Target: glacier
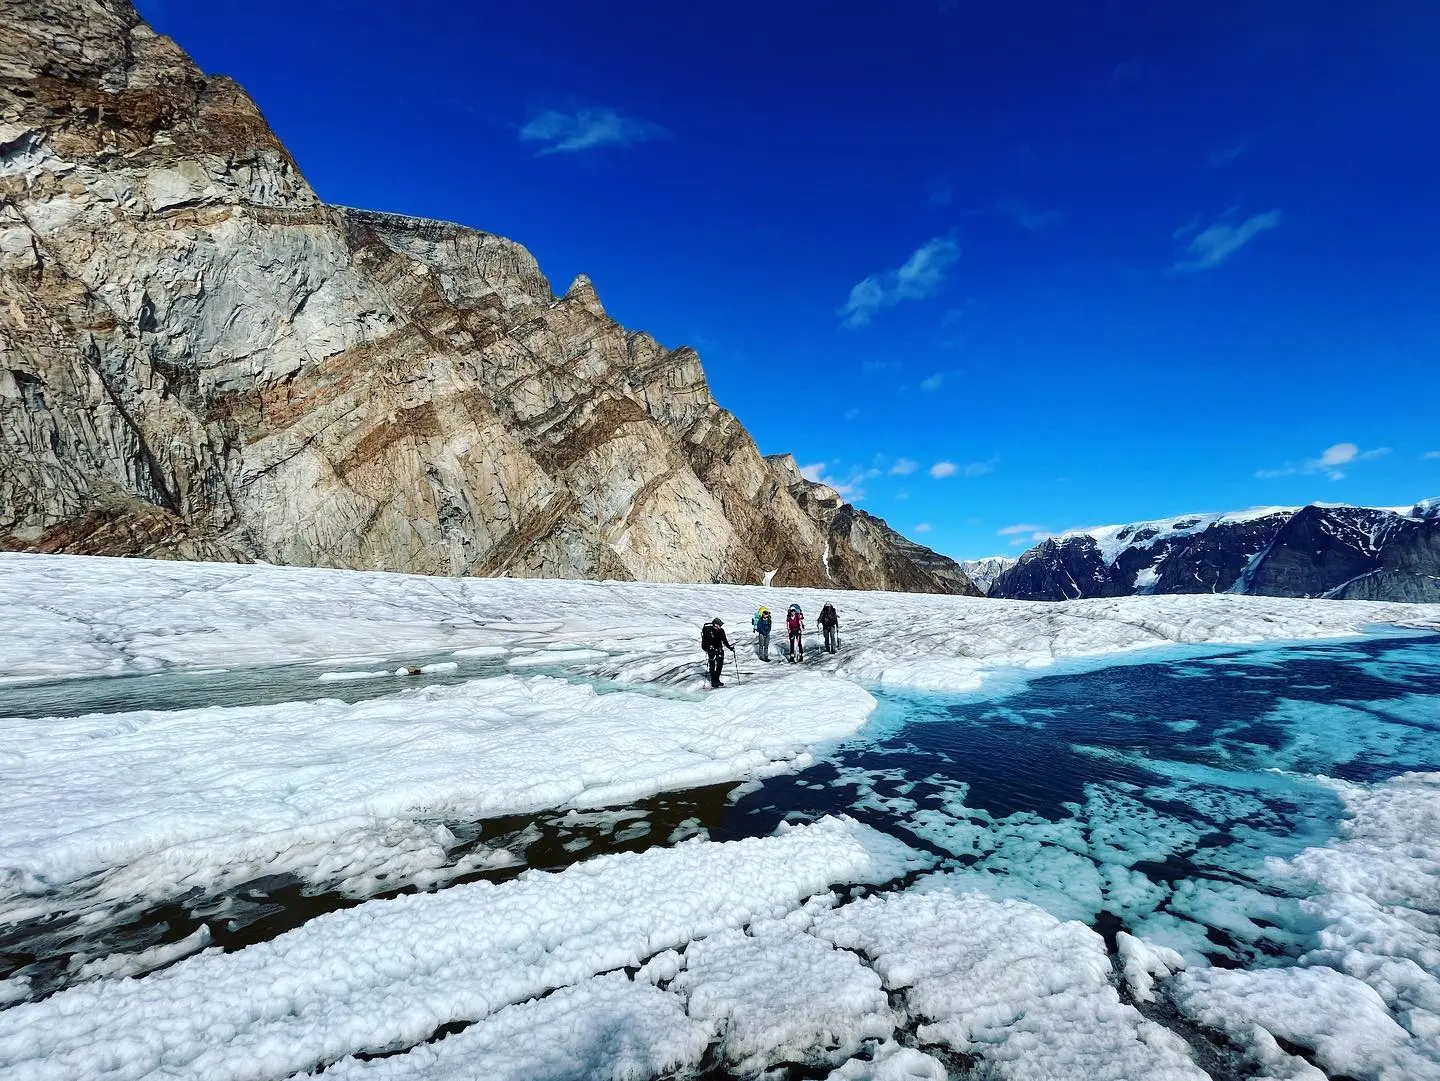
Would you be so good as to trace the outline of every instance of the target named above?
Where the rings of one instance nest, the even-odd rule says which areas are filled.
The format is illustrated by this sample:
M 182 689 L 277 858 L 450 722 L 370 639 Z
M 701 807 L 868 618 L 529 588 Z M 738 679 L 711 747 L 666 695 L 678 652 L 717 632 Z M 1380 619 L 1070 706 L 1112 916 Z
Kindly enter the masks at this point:
M 0 1078 L 694 1077 L 1422 1078 L 1440 1075 L 1440 772 L 1440 606 L 1218 596 L 1134 597 L 1058 604 L 754 587 L 427 578 L 329 570 L 0 555 L 0 1063 Z M 759 662 L 739 630 L 757 605 L 820 604 L 839 606 L 845 647 L 796 667 Z M 720 691 L 705 690 L 697 629 L 718 613 L 739 647 Z

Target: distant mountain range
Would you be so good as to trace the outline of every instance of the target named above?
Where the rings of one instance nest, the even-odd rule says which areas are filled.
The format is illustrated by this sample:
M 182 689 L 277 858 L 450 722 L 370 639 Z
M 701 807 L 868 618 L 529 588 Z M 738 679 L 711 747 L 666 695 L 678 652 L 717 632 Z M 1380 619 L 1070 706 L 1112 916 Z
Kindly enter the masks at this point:
M 1184 515 L 1168 519 L 1074 531 L 1041 542 L 990 578 L 977 560 L 963 565 L 974 581 L 989 581 L 987 595 L 1007 599 L 1056 600 L 1152 593 L 1163 594 L 1225 592 L 1270 596 L 1429 602 L 1440 602 L 1440 499 L 1429 499 L 1408 508 L 1376 508 L 1318 504 L 1295 508 L 1270 507 L 1235 513 Z

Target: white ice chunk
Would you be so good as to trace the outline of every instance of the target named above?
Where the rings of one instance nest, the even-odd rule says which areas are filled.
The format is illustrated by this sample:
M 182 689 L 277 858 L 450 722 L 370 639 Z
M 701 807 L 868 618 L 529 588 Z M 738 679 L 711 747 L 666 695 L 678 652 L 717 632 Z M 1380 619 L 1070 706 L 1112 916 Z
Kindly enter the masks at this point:
M 1224 1031 L 1244 1047 L 1253 1040 L 1253 1026 L 1311 1052 L 1324 1070 L 1365 1081 L 1433 1081 L 1440 1076 L 1440 1063 L 1392 1017 L 1379 995 L 1364 983 L 1327 967 L 1254 970 L 1207 969 L 1178 975 L 1172 985 L 1173 999 L 1182 1012 L 1202 1024 Z
M 1180 1038 L 1122 1003 L 1109 981 L 1111 967 L 1102 938 L 1079 922 L 1062 923 L 1035 906 L 968 894 L 906 892 L 872 897 L 816 916 L 814 932 L 846 948 L 864 951 L 890 990 L 904 990 L 909 1010 L 923 1021 L 916 1033 L 923 1042 L 943 1042 L 956 1050 L 983 1056 L 989 1076 L 1026 1081 L 1041 1077 L 1084 1078 L 1088 1081 L 1207 1081 Z
M 1121 961 L 1123 975 L 1133 998 L 1140 1002 L 1149 1002 L 1154 1000 L 1153 986 L 1155 978 L 1166 978 L 1186 968 L 1186 961 L 1178 952 L 1162 945 L 1148 943 L 1124 931 L 1117 932 L 1117 952 Z
M 82 962 L 77 966 L 73 957 L 70 967 L 76 970 L 76 979 L 82 981 L 146 973 L 205 949 L 211 944 L 211 934 L 208 925 L 201 925 L 195 932 L 179 940 L 129 954 L 113 954 Z
M 894 1041 L 886 1041 L 878 1046 L 868 1058 L 854 1058 L 832 1072 L 826 1081 L 945 1081 L 949 1076 L 943 1064 L 933 1057 L 915 1049 L 902 1046 Z
M 686 967 L 671 987 L 687 997 L 689 1016 L 706 1020 L 723 1035 L 721 1054 L 741 1073 L 750 1074 L 785 1061 L 810 1065 L 836 1065 L 855 1054 L 864 1040 L 890 1038 L 896 1022 L 879 977 L 852 954 L 782 923 L 769 923 L 752 928 L 751 934 L 731 929 L 692 944 L 686 952 Z
M 486 1018 L 504 1007 L 612 970 L 756 919 L 779 917 L 835 883 L 883 883 L 929 861 L 897 840 L 847 819 L 828 818 L 769 838 L 720 843 L 700 842 L 600 857 L 555 873 L 529 872 L 505 884 L 471 883 L 433 894 L 405 895 L 323 915 L 274 939 L 231 953 L 204 952 L 144 979 L 107 980 L 71 987 L 44 1000 L 0 1010 L 0 1075 L 39 1081 L 124 1081 L 161 1075 L 231 1079 L 286 1076 L 361 1052 L 399 1050 L 425 1041 L 440 1025 Z
M 707 1025 L 686 1016 L 678 997 L 627 979 L 622 972 L 592 978 L 543 998 L 509 1006 L 455 1035 L 399 1055 L 367 1061 L 350 1058 L 333 1065 L 320 1076 L 326 1081 L 535 1081 L 561 1081 L 582 1078 L 592 1081 L 627 1081 L 664 1075 L 699 1064 L 712 1037 Z

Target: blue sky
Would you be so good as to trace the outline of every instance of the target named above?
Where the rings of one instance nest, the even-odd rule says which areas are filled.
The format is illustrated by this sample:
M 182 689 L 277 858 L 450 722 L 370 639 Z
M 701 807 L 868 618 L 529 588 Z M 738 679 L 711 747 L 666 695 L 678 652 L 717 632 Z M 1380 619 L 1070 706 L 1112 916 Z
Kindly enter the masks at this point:
M 558 290 L 585 271 L 612 316 L 669 344 L 697 346 L 718 400 L 741 418 L 766 454 L 785 450 L 904 532 L 958 558 L 1017 551 L 1048 530 L 1192 512 L 1319 500 L 1395 506 L 1440 493 L 1440 78 L 1440 5 L 1432 3 L 975 3 L 953 0 L 845 7 L 811 2 L 715 5 L 227 0 L 140 0 L 141 11 L 209 70 L 235 76 L 252 94 L 322 197 L 333 202 L 449 219 L 509 236 L 528 246 Z

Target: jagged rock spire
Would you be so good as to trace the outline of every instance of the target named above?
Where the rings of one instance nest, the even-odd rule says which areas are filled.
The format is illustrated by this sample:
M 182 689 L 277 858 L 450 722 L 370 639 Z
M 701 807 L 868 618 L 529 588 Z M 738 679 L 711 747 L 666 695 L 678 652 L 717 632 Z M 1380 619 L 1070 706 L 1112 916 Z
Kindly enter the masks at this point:
M 606 313 L 598 297 L 593 282 L 589 276 L 583 273 L 576 276 L 564 295 L 563 300 L 582 307 L 596 316 L 604 317 Z

